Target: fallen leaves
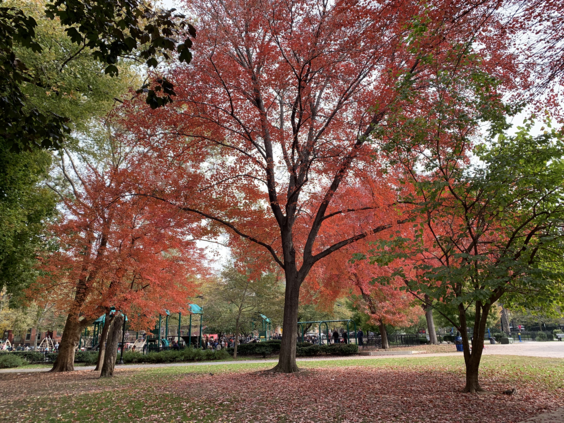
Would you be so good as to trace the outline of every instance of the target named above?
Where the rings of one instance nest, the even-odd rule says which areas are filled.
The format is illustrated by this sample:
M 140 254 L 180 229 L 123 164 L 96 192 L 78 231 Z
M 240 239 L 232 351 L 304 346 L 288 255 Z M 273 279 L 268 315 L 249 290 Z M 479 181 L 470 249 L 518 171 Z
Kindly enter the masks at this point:
M 51 419 L 66 421 L 184 421 L 205 422 L 209 421 L 236 422 L 422 422 L 518 422 L 561 405 L 564 395 L 560 389 L 549 389 L 525 365 L 521 369 L 527 377 L 520 382 L 514 395 L 503 395 L 502 391 L 513 387 L 515 373 L 509 374 L 507 368 L 482 374 L 482 386 L 491 394 L 479 395 L 461 393 L 465 375 L 446 366 L 415 365 L 411 366 L 331 366 L 316 367 L 313 362 L 307 370 L 291 375 L 257 371 L 257 367 L 234 372 L 214 371 L 214 376 L 209 376 L 209 370 L 196 374 L 182 372 L 181 368 L 152 371 L 119 371 L 118 376 L 109 382 L 96 379 L 96 372 L 76 372 L 69 374 L 54 374 L 0 375 L 0 410 L 14 410 L 10 421 L 43 421 Z

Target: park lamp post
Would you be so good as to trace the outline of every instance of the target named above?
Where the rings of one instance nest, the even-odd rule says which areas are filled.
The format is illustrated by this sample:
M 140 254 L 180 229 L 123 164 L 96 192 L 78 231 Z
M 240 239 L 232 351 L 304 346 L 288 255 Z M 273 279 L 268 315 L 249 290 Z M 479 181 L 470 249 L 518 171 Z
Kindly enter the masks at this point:
M 121 352 L 119 364 L 122 365 L 124 364 L 123 358 L 124 348 L 125 348 L 124 341 L 125 330 L 126 324 L 126 320 L 127 318 L 124 313 L 124 320 L 122 329 L 122 333 Z

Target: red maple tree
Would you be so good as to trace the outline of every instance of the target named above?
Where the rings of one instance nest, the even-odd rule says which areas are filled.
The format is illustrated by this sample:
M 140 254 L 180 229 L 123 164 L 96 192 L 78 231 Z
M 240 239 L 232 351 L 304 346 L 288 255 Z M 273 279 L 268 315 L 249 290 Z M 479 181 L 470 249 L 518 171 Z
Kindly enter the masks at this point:
M 387 178 L 390 163 L 379 159 L 378 132 L 386 130 L 389 116 L 399 110 L 411 109 L 414 114 L 435 96 L 428 81 L 446 73 L 455 73 L 471 64 L 503 73 L 504 38 L 498 38 L 492 23 L 499 1 L 484 1 L 476 4 L 458 0 L 373 2 L 305 0 L 268 2 L 197 0 L 188 4 L 199 21 L 195 58 L 189 67 L 177 66 L 169 71 L 179 96 L 171 107 L 151 112 L 136 103 L 131 105 L 127 124 L 134 135 L 128 140 L 143 148 L 146 171 L 138 183 L 137 191 L 175 206 L 264 247 L 285 272 L 286 286 L 282 348 L 276 371 L 293 372 L 297 370 L 295 359 L 297 314 L 301 286 L 315 264 L 344 247 L 407 221 L 408 205 L 393 205 L 405 214 L 385 212 L 396 201 Z M 347 188 L 369 183 L 383 188 L 363 197 L 349 197 Z M 470 44 L 478 37 L 483 47 L 469 59 Z M 346 214 L 348 223 L 335 232 L 331 226 Z
M 204 260 L 193 240 L 198 225 L 188 215 L 149 198 L 126 195 L 131 191 L 129 181 L 136 170 L 132 161 L 135 151 L 131 150 L 125 154 L 110 156 L 93 166 L 87 162 L 75 163 L 72 154 L 61 157 L 61 171 L 71 187 L 70 193 L 59 192 L 64 209 L 60 220 L 51 227 L 52 236 L 57 245 L 56 249 L 42 258 L 40 268 L 42 275 L 29 290 L 29 296 L 34 300 L 56 302 L 59 313 L 68 315 L 53 372 L 73 371 L 74 355 L 81 331 L 101 315 L 108 313 L 111 306 L 128 316 L 131 327 L 152 328 L 156 317 L 166 309 L 172 312 L 186 312 L 186 298 L 195 295 L 194 278 L 205 273 Z

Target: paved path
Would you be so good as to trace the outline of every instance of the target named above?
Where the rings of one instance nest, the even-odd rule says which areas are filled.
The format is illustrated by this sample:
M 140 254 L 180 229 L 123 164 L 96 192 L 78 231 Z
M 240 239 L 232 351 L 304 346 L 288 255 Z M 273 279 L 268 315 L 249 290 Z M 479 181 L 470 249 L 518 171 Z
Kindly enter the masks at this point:
M 507 345 L 486 345 L 484 355 L 513 355 L 539 357 L 564 358 L 564 342 L 526 342 Z M 268 363 L 276 363 L 277 359 L 263 359 L 261 360 L 227 361 L 207 362 L 177 363 L 147 364 L 139 364 L 119 365 L 115 368 L 128 369 L 172 367 L 195 366 L 211 366 L 240 363 L 245 364 Z M 363 359 L 370 360 L 388 358 L 438 357 L 443 356 L 463 355 L 462 353 L 451 353 L 415 354 L 396 355 L 357 356 L 353 359 Z M 1 369 L 0 373 L 13 373 L 46 372 L 49 368 L 29 368 L 19 369 Z M 328 361 L 350 359 L 342 357 L 330 357 L 328 358 L 302 358 L 296 360 L 298 361 Z M 77 370 L 94 370 L 94 366 L 85 366 L 83 367 L 77 367 Z
M 561 408 L 553 412 L 546 413 L 536 416 L 521 422 L 520 423 L 564 423 L 564 408 Z

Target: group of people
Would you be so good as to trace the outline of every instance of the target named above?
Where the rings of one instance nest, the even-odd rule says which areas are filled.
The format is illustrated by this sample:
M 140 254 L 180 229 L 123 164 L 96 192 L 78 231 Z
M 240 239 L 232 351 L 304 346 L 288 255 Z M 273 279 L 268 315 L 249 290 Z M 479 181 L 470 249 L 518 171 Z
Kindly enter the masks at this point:
M 345 330 L 341 329 L 340 333 L 335 327 L 332 332 L 331 340 L 333 344 L 337 344 L 342 343 L 347 344 L 350 342 L 349 337 L 349 333 Z M 356 336 L 357 342 L 359 346 L 364 346 L 364 334 L 361 329 L 356 332 Z M 303 339 L 305 341 L 316 345 L 319 341 L 318 336 L 313 335 L 309 335 Z
M 59 344 L 60 343 L 56 342 L 53 347 L 46 346 L 44 347 L 37 347 L 21 344 L 9 346 L 5 343 L 1 349 L 8 351 L 30 351 L 47 352 L 45 353 L 54 352 L 58 352 Z

